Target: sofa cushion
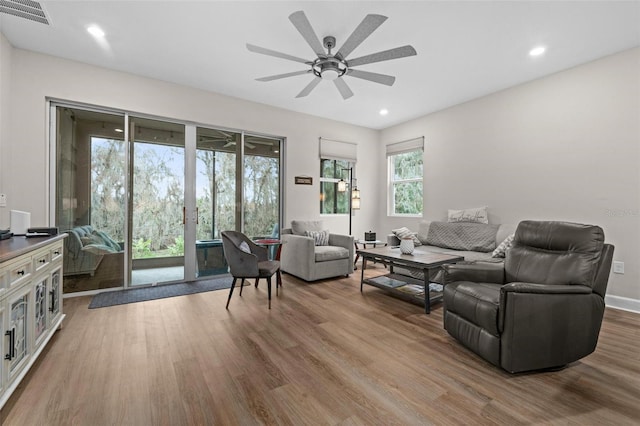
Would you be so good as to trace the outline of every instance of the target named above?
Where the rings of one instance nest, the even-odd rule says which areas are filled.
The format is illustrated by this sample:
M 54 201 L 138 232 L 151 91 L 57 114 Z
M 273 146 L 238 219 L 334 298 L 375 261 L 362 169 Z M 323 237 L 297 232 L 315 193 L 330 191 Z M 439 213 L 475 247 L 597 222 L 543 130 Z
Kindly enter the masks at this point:
M 341 259 L 349 259 L 349 250 L 343 247 L 333 246 L 315 246 L 315 262 L 322 262 Z
M 429 232 L 427 240 L 428 244 L 441 247 L 459 250 L 467 250 L 485 252 L 493 251 L 496 246 L 495 237 L 498 229 L 498 225 L 492 225 L 476 223 L 456 222 L 457 223 L 437 222 L 432 222 L 429 227 Z
M 494 336 L 499 336 L 498 322 L 498 315 L 501 284 L 481 283 L 477 283 L 465 281 L 458 281 L 446 285 L 444 291 L 444 302 L 447 311 L 453 312 L 465 319 L 487 331 Z
M 305 221 L 293 220 L 291 223 L 291 228 L 294 235 L 305 236 L 306 231 L 323 231 L 323 221 Z

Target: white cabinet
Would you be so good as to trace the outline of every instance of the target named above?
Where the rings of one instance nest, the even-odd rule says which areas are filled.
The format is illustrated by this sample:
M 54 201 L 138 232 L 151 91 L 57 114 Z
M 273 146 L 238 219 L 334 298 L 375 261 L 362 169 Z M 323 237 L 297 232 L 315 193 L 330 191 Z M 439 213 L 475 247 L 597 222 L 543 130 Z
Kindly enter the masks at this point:
M 64 317 L 62 307 L 62 257 L 63 239 L 66 234 L 49 238 L 33 238 L 15 237 L 10 240 L 0 242 L 0 349 L 0 408 L 2 408 L 61 324 Z

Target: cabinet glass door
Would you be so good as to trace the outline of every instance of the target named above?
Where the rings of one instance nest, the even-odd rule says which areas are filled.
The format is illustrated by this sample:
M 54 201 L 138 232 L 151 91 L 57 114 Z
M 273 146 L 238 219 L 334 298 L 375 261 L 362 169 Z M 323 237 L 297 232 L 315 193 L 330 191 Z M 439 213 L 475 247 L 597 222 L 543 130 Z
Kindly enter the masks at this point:
M 35 319 L 34 323 L 35 327 L 34 336 L 36 344 L 38 344 L 41 336 L 43 335 L 47 328 L 47 283 L 48 279 L 44 278 L 38 280 L 35 285 L 34 290 L 35 314 Z
M 61 292 L 60 283 L 61 275 L 61 271 L 59 268 L 52 272 L 49 282 L 48 298 L 49 322 L 48 327 L 53 323 L 60 313 L 60 300 Z
M 28 352 L 28 294 L 23 295 L 10 301 L 10 319 L 7 333 L 9 338 L 9 342 L 8 353 L 6 357 L 9 361 L 9 375 L 11 376 L 15 373 L 17 368 L 26 357 Z

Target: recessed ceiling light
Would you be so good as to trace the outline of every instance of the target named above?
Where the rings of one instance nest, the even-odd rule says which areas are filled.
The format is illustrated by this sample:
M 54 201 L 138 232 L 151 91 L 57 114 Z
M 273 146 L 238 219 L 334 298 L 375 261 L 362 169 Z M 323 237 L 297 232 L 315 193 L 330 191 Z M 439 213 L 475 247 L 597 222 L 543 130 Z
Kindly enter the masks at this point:
M 114 131 L 120 133 L 124 132 L 123 131 L 123 129 L 119 128 L 115 128 Z
M 529 55 L 532 56 L 539 56 L 545 53 L 546 49 L 546 47 L 542 46 L 537 46 L 529 51 Z
M 381 109 L 379 112 L 379 114 L 384 116 L 388 114 L 389 111 L 386 109 Z
M 88 27 L 87 30 L 91 35 L 98 38 L 102 38 L 105 36 L 105 32 L 99 27 L 95 25 L 92 25 Z

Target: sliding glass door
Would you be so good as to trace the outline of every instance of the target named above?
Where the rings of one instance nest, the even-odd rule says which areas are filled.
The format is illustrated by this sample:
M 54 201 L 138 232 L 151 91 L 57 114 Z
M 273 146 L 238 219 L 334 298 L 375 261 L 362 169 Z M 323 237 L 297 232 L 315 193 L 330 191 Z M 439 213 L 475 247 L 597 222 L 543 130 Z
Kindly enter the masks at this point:
M 130 233 L 128 243 L 131 265 L 130 284 L 134 286 L 184 280 L 185 276 L 184 228 L 185 220 L 185 125 L 136 117 L 130 117 L 129 135 L 130 143 L 130 163 L 129 172 L 131 188 L 129 216 Z
M 196 249 L 198 277 L 226 273 L 227 269 L 222 249 L 221 232 L 225 230 L 239 230 L 253 238 L 279 237 L 280 209 L 280 160 L 281 140 L 255 135 L 248 135 L 226 130 L 198 127 L 196 131 L 197 148 L 196 153 L 196 199 L 198 215 Z
M 55 138 L 52 151 L 55 155 L 54 180 L 56 194 L 54 198 L 55 224 L 61 232 L 66 232 L 68 236 L 64 241 L 64 272 L 63 289 L 65 293 L 91 291 L 124 286 L 124 243 L 126 239 L 127 149 L 124 138 L 125 116 L 84 109 L 59 106 L 52 109 L 52 120 Z
M 279 237 L 281 210 L 281 139 L 223 129 L 210 128 L 151 118 L 58 105 L 52 107 L 52 135 L 56 136 L 52 151 L 56 155 L 52 167 L 55 192 L 54 221 L 61 231 L 70 234 L 65 241 L 64 293 L 99 290 L 114 287 L 144 286 L 170 282 L 189 281 L 228 272 L 221 243 L 221 231 L 238 229 L 254 239 Z

